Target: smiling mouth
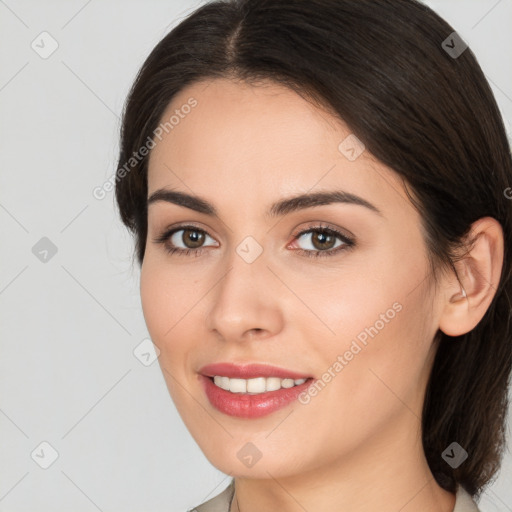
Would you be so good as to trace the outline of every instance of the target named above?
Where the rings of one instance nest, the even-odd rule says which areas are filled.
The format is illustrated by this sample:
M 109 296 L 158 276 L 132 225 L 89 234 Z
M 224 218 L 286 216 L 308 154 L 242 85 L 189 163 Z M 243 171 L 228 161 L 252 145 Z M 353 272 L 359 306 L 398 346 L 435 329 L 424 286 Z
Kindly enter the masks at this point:
M 249 379 L 231 378 L 224 376 L 216 376 L 212 377 L 208 377 L 216 386 L 226 391 L 233 393 L 252 395 L 260 394 L 272 391 L 277 391 L 281 389 L 287 389 L 304 384 L 307 380 L 312 380 L 312 378 L 305 378 L 297 379 L 273 377 L 258 377 Z

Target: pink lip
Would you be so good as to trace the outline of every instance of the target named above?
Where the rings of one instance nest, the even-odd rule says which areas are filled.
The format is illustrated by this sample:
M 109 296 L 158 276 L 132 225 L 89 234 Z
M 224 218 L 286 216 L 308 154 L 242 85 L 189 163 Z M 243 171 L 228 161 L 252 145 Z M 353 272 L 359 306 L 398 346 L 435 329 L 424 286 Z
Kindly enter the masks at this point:
M 231 378 L 238 378 L 247 379 L 261 377 L 276 377 L 284 379 L 287 378 L 295 379 L 310 378 L 310 375 L 301 374 L 293 371 L 266 364 L 259 364 L 255 363 L 245 365 L 241 365 L 225 362 L 223 363 L 215 363 L 204 366 L 198 371 L 203 375 L 210 377 L 219 376 L 225 376 Z
M 312 383 L 314 379 L 310 378 L 300 385 L 295 386 L 291 388 L 282 388 L 276 391 L 271 391 L 254 395 L 242 393 L 233 393 L 223 389 L 215 385 L 212 378 L 204 375 L 199 375 L 204 390 L 208 399 L 214 408 L 225 414 L 236 417 L 253 419 L 262 417 L 287 406 L 298 398 L 300 394 L 306 390 Z
M 286 406 L 293 402 L 311 385 L 314 380 L 311 376 L 269 365 L 256 364 L 238 365 L 231 363 L 217 363 L 207 365 L 201 368 L 199 378 L 208 399 L 214 408 L 228 415 L 243 418 L 257 418 L 265 416 Z M 233 378 L 249 379 L 259 377 L 273 377 L 295 379 L 307 379 L 305 383 L 289 388 L 282 388 L 276 391 L 271 391 L 259 394 L 233 393 L 216 386 L 213 381 L 213 376 L 222 376 Z

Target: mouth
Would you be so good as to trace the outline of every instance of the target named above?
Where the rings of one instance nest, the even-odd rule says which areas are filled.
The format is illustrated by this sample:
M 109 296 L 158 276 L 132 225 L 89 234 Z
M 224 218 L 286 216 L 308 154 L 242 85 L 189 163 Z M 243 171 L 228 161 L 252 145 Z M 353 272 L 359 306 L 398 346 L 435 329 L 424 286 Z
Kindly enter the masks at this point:
M 203 366 L 199 371 L 202 375 L 209 377 L 226 377 L 230 379 L 234 379 L 251 380 L 257 378 L 277 378 L 285 380 L 289 379 L 296 380 L 312 378 L 311 375 L 299 373 L 295 371 L 263 363 L 238 364 L 227 362 L 214 363 Z
M 218 387 L 226 391 L 233 393 L 238 393 L 252 395 L 257 395 L 268 392 L 277 391 L 281 389 L 289 389 L 303 384 L 313 378 L 305 378 L 297 379 L 273 377 L 258 377 L 250 379 L 232 378 L 225 376 L 216 376 L 212 377 L 207 377 Z
M 214 363 L 201 368 L 199 377 L 202 382 L 204 391 L 211 405 L 219 411 L 230 416 L 245 418 L 259 418 L 290 405 L 311 385 L 315 378 L 309 375 L 298 373 L 294 371 L 265 364 L 258 364 L 238 365 L 231 363 Z

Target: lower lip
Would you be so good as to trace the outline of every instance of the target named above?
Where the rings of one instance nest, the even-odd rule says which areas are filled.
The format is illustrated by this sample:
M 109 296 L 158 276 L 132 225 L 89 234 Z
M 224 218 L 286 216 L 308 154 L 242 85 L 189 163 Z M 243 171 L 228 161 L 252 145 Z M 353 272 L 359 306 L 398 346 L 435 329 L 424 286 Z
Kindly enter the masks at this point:
M 219 411 L 231 416 L 245 418 L 257 418 L 265 416 L 285 407 L 297 399 L 300 394 L 307 389 L 313 381 L 312 377 L 302 384 L 288 388 L 282 388 L 275 391 L 271 391 L 253 395 L 241 393 L 234 393 L 225 390 L 215 385 L 212 379 L 203 375 L 199 375 L 210 403 Z

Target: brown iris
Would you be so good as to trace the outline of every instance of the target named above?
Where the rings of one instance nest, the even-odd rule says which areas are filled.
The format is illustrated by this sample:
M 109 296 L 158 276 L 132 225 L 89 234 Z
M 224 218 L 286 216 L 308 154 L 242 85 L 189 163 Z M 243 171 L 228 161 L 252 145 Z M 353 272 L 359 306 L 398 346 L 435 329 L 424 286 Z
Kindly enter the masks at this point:
M 336 240 L 335 236 L 328 234 L 324 232 L 314 232 L 312 235 L 313 246 L 318 250 L 327 249 L 331 249 L 334 245 Z
M 183 232 L 182 239 L 184 243 L 187 247 L 192 249 L 200 247 L 204 241 L 205 234 L 200 231 L 192 229 L 184 229 Z M 187 244 L 190 243 L 190 246 Z

